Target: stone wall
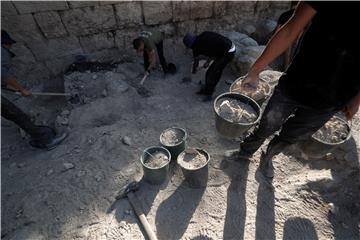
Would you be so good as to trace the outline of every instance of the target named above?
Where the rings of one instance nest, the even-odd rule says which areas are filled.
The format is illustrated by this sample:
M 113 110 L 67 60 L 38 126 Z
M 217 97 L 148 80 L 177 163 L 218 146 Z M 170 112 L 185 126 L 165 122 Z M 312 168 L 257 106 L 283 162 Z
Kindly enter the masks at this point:
M 281 12 L 289 8 L 289 2 L 243 1 L 234 2 L 220 1 L 169 1 L 165 2 L 151 1 L 88 1 L 84 2 L 64 1 L 1 1 L 1 10 L 2 29 L 6 29 L 17 42 L 13 49 L 17 56 L 14 60 L 14 67 L 18 77 L 29 86 L 43 83 L 52 76 L 60 74 L 74 61 L 77 55 L 84 55 L 97 60 L 104 60 L 114 58 L 120 58 L 127 54 L 133 54 L 131 43 L 133 38 L 137 36 L 138 32 L 144 29 L 159 29 L 165 32 L 168 38 L 179 37 L 189 31 L 197 33 L 207 30 L 218 31 L 223 30 L 240 31 L 253 36 L 260 37 L 259 32 L 269 19 L 274 21 Z

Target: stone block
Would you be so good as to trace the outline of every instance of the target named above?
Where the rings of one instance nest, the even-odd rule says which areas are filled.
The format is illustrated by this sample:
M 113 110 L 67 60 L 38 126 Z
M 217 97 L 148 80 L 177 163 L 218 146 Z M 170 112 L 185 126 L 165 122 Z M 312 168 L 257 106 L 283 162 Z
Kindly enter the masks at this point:
M 167 23 L 169 24 L 165 24 L 158 26 L 153 26 L 147 27 L 142 30 L 147 31 L 145 30 L 153 31 L 151 30 L 158 31 L 164 33 L 165 37 L 165 38 L 172 37 L 176 34 L 176 28 L 174 24 L 172 23 Z
M 79 54 L 83 53 L 82 49 L 79 42 L 77 38 L 73 36 L 70 36 L 70 37 L 54 39 L 44 39 L 41 41 L 32 42 L 28 45 L 38 60 L 44 60 L 71 55 Z
M 33 54 L 30 50 L 30 49 L 25 46 L 26 45 L 19 43 L 17 43 L 12 46 L 11 51 L 16 55 L 13 59 L 14 62 L 31 63 L 37 62 Z
M 35 13 L 34 16 L 35 19 L 44 35 L 48 38 L 52 38 L 63 37 L 67 35 L 67 33 L 58 13 L 55 11 L 49 11 L 47 12 L 43 12 Z
M 67 2 L 65 1 L 13 1 L 13 3 L 20 14 L 33 13 L 35 12 L 48 11 L 65 10 L 69 8 Z
M 126 26 L 137 25 L 142 24 L 142 14 L 141 3 L 139 2 L 124 2 L 114 5 L 116 10 L 116 15 L 118 22 L 119 26 Z
M 234 15 L 235 18 L 240 19 L 246 19 L 246 20 L 254 18 L 255 11 L 256 1 L 230 1 L 232 2 L 228 2 L 227 9 L 227 14 L 232 15 Z
M 225 1 L 215 1 L 214 4 L 214 16 L 217 17 L 221 17 L 226 15 L 227 7 L 227 3 L 229 2 Z
M 142 3 L 145 21 L 145 24 L 149 25 L 153 25 L 166 23 L 172 20 L 172 6 L 171 2 L 163 1 L 165 2 L 157 1 L 146 1 L 142 2 Z
M 191 5 L 190 1 L 175 1 L 173 2 L 172 3 L 173 17 L 173 21 L 177 22 L 180 21 L 185 21 L 190 19 L 190 5 Z
M 199 34 L 205 31 L 212 31 L 216 32 L 221 29 L 220 28 L 220 27 L 214 19 L 205 19 L 203 20 L 199 20 L 195 22 L 196 28 L 196 33 Z
M 25 15 L 21 15 L 1 16 L 2 29 L 6 30 L 11 36 L 14 39 L 18 42 L 29 42 L 41 40 L 43 39 L 43 37 L 32 15 L 30 14 L 23 14 Z
M 213 15 L 213 2 L 211 1 L 191 1 L 190 4 L 190 18 L 193 19 L 211 18 Z
M 105 33 L 100 33 L 92 35 L 80 37 L 79 39 L 82 47 L 85 52 L 93 52 L 99 50 L 111 48 L 113 48 L 115 43 L 114 37 L 113 33 L 109 32 Z
M 80 8 L 84 7 L 95 6 L 99 5 L 99 1 L 68 1 L 68 6 L 69 4 L 70 8 Z
M 119 49 L 123 49 L 132 51 L 136 52 L 135 51 L 132 44 L 133 40 L 139 36 L 139 33 L 140 31 L 136 29 L 125 29 L 123 30 L 117 30 L 115 36 L 115 44 Z
M 7 16 L 12 15 L 16 15 L 18 14 L 16 9 L 11 1 L 1 1 L 1 14 L 2 16 L 6 15 Z
M 100 32 L 105 32 L 116 28 L 116 22 L 112 6 L 110 4 L 105 6 L 89 7 L 83 8 L 69 9 L 71 10 L 61 12 L 60 15 L 65 26 L 69 33 L 77 36 L 86 35 L 92 34 Z
M 196 26 L 194 21 L 190 20 L 191 21 L 186 21 L 177 23 L 176 26 L 176 31 L 177 35 L 183 37 L 186 33 L 190 32 L 191 33 L 195 33 L 196 31 Z

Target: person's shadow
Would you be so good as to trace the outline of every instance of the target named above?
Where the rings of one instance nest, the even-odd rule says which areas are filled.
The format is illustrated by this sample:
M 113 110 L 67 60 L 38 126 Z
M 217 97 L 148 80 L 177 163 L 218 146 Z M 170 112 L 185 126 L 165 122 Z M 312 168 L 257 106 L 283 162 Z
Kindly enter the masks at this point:
M 309 219 L 297 217 L 293 217 L 295 218 L 290 218 L 285 221 L 284 227 L 283 240 L 318 240 L 318 237 L 315 228 L 313 224 Z
M 232 180 L 228 188 L 227 197 L 227 207 L 225 219 L 223 235 L 223 239 L 244 239 L 244 235 L 246 215 L 246 196 L 245 198 L 246 190 L 247 178 L 248 176 L 249 160 L 231 161 L 224 159 L 221 163 L 221 167 L 229 177 Z
M 274 240 L 276 239 L 275 230 L 275 223 L 274 200 L 274 189 L 272 185 L 272 180 L 267 178 L 263 175 L 259 169 L 257 169 L 256 174 L 256 179 L 259 183 L 257 199 L 256 222 L 256 226 L 255 239 Z
M 307 185 L 311 190 L 319 193 L 325 202 L 334 204 L 334 209 L 328 213 L 328 218 L 333 227 L 335 239 L 360 239 L 359 225 L 360 223 L 360 174 L 359 155 L 358 157 L 356 142 L 352 136 L 347 142 L 334 151 L 335 159 L 329 160 L 318 160 L 308 161 L 310 162 L 309 166 L 314 169 L 322 169 L 325 167 L 331 167 L 332 180 L 321 180 L 307 183 Z M 347 155 L 346 159 L 343 158 Z
M 157 229 L 157 235 L 159 239 L 180 239 L 185 232 L 190 221 L 201 199 L 206 188 L 195 188 L 197 189 L 188 188 L 186 183 L 184 180 L 179 187 L 172 194 L 172 195 L 162 202 L 158 208 L 156 213 L 155 222 Z

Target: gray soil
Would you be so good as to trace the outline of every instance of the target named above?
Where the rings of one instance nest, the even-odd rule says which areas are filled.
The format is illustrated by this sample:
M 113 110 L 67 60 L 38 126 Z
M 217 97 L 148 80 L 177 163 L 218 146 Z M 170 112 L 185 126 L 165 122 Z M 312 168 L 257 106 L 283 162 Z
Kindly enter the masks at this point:
M 184 132 L 178 129 L 174 128 L 175 129 L 170 129 L 166 130 L 162 133 L 160 138 L 162 143 L 163 144 L 167 146 L 173 146 L 179 144 L 182 140 L 183 142 L 184 136 Z
M 230 98 L 224 98 L 219 101 L 219 102 L 217 109 L 218 114 L 223 118 L 231 122 L 236 123 L 250 123 L 254 122 L 257 118 L 258 116 L 255 110 L 249 105 L 244 103 L 239 100 Z
M 347 124 L 343 121 L 337 118 L 333 117 L 320 129 L 313 135 L 314 138 L 319 139 L 325 142 L 330 143 L 338 143 L 346 139 L 349 133 Z
M 168 156 L 164 153 L 160 151 L 155 152 L 150 154 L 152 155 L 145 153 L 145 155 L 149 155 L 145 158 L 144 164 L 148 167 L 153 168 L 160 168 L 167 164 L 169 161 L 169 160 Z
M 75 72 L 67 76 L 67 82 L 74 78 L 89 79 L 94 85 L 92 92 L 80 91 L 87 95 L 84 103 L 70 104 L 66 99 L 37 97 L 27 98 L 16 97 L 13 102 L 36 118 L 37 123 L 51 125 L 61 113 L 68 119 L 68 125 L 57 126 L 58 131 L 65 127 L 70 133 L 69 137 L 55 149 L 48 151 L 31 148 L 28 143 L 28 137 L 20 134 L 17 125 L 2 119 L 1 124 L 1 221 L 2 240 L 110 240 L 145 239 L 140 223 L 127 198 L 115 200 L 118 191 L 129 181 L 142 179 L 143 174 L 140 159 L 144 149 L 159 142 L 159 133 L 171 126 L 181 127 L 187 130 L 189 137 L 187 141 L 188 145 L 207 150 L 211 156 L 208 184 L 204 189 L 192 189 L 186 185 L 180 168 L 171 169 L 168 182 L 160 186 L 154 186 L 142 181 L 136 194 L 140 201 L 147 219 L 159 240 L 222 239 L 360 239 L 359 227 L 360 221 L 360 175 L 359 171 L 360 135 L 360 112 L 354 117 L 351 138 L 335 150 L 330 158 L 306 160 L 296 149 L 277 155 L 274 159 L 275 176 L 271 184 L 258 171 L 261 151 L 266 148 L 267 141 L 249 161 L 234 161 L 223 156 L 227 150 L 239 148 L 239 143 L 221 138 L 216 131 L 212 103 L 201 102 L 195 93 L 199 87 L 198 82 L 205 79 L 205 70 L 193 75 L 191 82 L 183 83 L 182 79 L 189 74 L 192 59 L 179 38 L 179 42 L 164 41 L 164 52 L 167 61 L 176 63 L 180 71 L 175 75 L 168 75 L 165 80 L 160 71 L 153 71 L 143 86 L 153 93 L 147 98 L 142 97 L 131 84 L 142 80 L 136 76 L 143 72 L 142 57 L 135 62 L 120 64 L 112 71 L 101 71 L 96 73 L 97 77 L 93 80 L 92 73 Z M 224 79 L 239 78 L 227 66 L 213 96 L 229 91 Z M 130 139 L 129 144 L 122 143 L 125 136 Z M 106 93 L 98 95 L 106 88 Z
M 207 161 L 207 157 L 206 154 L 197 150 L 193 149 L 194 150 L 187 150 L 182 154 L 181 154 L 179 158 L 178 163 L 180 166 L 186 169 L 192 170 L 200 168 L 206 165 Z

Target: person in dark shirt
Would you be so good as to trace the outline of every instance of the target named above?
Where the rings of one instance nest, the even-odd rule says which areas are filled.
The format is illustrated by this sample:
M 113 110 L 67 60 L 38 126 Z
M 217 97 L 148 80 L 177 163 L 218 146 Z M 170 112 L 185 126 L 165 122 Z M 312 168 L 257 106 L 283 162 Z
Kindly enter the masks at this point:
M 145 75 L 149 75 L 151 70 L 155 67 L 156 61 L 156 50 L 158 55 L 162 68 L 165 74 L 167 73 L 167 64 L 164 56 L 163 49 L 163 44 L 164 34 L 160 32 L 156 31 L 142 31 L 139 37 L 133 40 L 133 45 L 134 49 L 139 53 L 137 54 L 143 54 L 144 58 Z
M 59 144 L 67 137 L 67 132 L 57 136 L 54 130 L 47 126 L 37 126 L 31 121 L 30 117 L 5 97 L 2 94 L 1 99 L 1 116 L 8 120 L 13 122 L 16 124 L 28 134 L 29 134 L 31 138 L 30 143 L 33 147 L 39 148 L 43 148 L 49 150 L 53 149 Z M 30 96 L 31 92 L 20 85 L 11 71 L 11 58 L 15 57 L 15 54 L 10 51 L 12 45 L 16 43 L 5 30 L 1 30 L 1 84 L 2 88 L 6 88 L 15 91 L 20 92 L 24 96 Z
M 201 56 L 205 56 L 209 59 L 203 67 L 207 67 L 212 59 L 214 59 L 214 61 L 209 68 L 206 73 L 206 79 L 205 84 L 198 93 L 199 94 L 204 95 L 203 101 L 210 101 L 217 84 L 221 77 L 222 73 L 224 69 L 227 65 L 234 57 L 236 50 L 234 45 L 231 40 L 219 34 L 214 32 L 210 32 L 206 31 L 197 36 L 189 33 L 183 38 L 183 42 L 186 47 L 192 49 L 193 53 L 194 60 L 192 72 L 196 73 L 199 64 L 199 60 Z
M 358 40 L 354 35 L 360 9 L 360 2 L 300 2 L 291 18 L 271 39 L 262 54 L 251 67 L 247 76 L 241 84 L 249 90 L 255 90 L 259 82 L 258 75 L 265 67 L 290 46 L 307 25 L 311 24 L 304 33 L 297 52 L 292 62 L 284 75 L 280 78 L 279 83 L 270 99 L 257 129 L 242 142 L 238 158 L 251 157 L 269 136 L 282 129 L 269 143 L 266 152 L 261 156 L 260 169 L 267 177 L 273 177 L 272 157 L 284 150 L 291 144 L 307 139 L 326 123 L 335 113 L 342 110 L 348 119 L 352 118 L 359 109 L 360 101 L 360 82 L 356 72 L 360 66 L 358 57 L 360 53 Z

